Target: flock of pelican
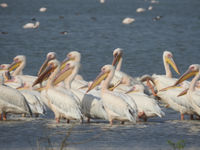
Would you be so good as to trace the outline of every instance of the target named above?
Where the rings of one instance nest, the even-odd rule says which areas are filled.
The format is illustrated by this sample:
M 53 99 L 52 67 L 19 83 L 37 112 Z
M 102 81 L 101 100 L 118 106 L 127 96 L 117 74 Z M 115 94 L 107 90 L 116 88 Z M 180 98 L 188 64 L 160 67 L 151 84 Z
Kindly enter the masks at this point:
M 168 51 L 163 51 L 163 60 L 166 75 L 145 75 L 141 77 L 135 78 L 121 71 L 123 51 L 120 47 L 113 51 L 113 59 L 112 64 L 104 65 L 95 80 L 89 82 L 84 80 L 82 76 L 78 74 L 80 66 L 81 54 L 76 51 L 69 52 L 64 60 L 60 62 L 57 60 L 55 52 L 49 52 L 46 57 L 46 59 L 38 71 L 37 76 L 25 75 L 23 74 L 23 70 L 26 65 L 26 57 L 23 55 L 16 56 L 11 64 L 4 64 L 0 65 L 0 120 L 7 120 L 7 114 L 22 114 L 23 117 L 32 116 L 46 115 L 48 109 L 50 109 L 54 114 L 56 122 L 59 123 L 61 119 L 66 119 L 68 124 L 72 120 L 82 122 L 85 120 L 90 123 L 90 119 L 100 119 L 109 121 L 110 125 L 116 120 L 123 124 L 127 122 L 135 123 L 141 120 L 147 121 L 148 118 L 155 117 L 162 117 L 166 115 L 161 109 L 157 101 L 160 101 L 165 104 L 165 107 L 173 109 L 181 114 L 181 120 L 183 120 L 185 114 L 190 115 L 191 119 L 194 119 L 194 114 L 198 120 L 199 119 L 200 113 L 200 82 L 197 81 L 200 77 L 200 65 L 195 64 L 191 65 L 187 71 L 178 79 L 172 77 L 172 73 L 170 69 L 170 65 L 180 75 L 178 68 L 174 62 L 172 53 Z M 191 82 L 185 81 L 192 76 L 195 76 Z

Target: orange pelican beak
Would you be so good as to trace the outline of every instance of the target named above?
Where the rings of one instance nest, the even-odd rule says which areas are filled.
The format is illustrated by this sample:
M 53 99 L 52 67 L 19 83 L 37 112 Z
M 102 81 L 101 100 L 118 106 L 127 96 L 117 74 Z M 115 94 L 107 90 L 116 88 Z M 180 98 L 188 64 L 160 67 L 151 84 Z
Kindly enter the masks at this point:
M 176 73 L 180 75 L 180 73 L 177 66 L 176 65 L 176 64 L 173 59 L 172 57 L 167 57 L 166 55 L 166 62 L 171 65 L 173 69 L 174 69 Z
M 10 65 L 8 69 L 10 72 L 17 68 L 18 67 L 19 67 L 22 62 L 23 61 L 19 61 L 18 59 L 16 60 L 14 60 Z
M 61 70 L 60 71 L 56 76 L 53 82 L 54 84 L 55 85 L 56 85 L 64 80 L 69 76 L 70 76 L 74 68 L 75 67 L 70 67 L 69 64 L 65 64 L 67 65 Z
M 51 64 L 50 65 L 46 67 L 46 68 L 38 77 L 34 82 L 32 86 L 32 87 L 39 83 L 43 83 L 41 82 L 43 81 L 50 76 L 50 74 L 57 68 Z
M 190 88 L 188 88 L 184 90 L 178 95 L 177 96 L 177 97 L 182 96 L 186 94 L 187 94 L 187 93 L 189 89 Z
M 96 78 L 93 82 L 88 88 L 89 89 L 85 92 L 87 93 L 101 83 L 102 79 L 103 80 L 108 76 L 109 72 L 104 72 L 102 71 Z

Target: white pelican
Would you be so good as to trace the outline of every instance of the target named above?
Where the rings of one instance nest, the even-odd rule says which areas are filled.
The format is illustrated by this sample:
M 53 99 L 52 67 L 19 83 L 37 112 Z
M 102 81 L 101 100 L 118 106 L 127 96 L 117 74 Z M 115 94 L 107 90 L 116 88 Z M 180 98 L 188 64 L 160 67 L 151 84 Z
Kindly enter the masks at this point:
M 101 88 L 101 96 L 104 108 L 105 108 L 108 118 L 111 126 L 113 122 L 113 120 L 119 120 L 123 122 L 125 121 L 129 121 L 135 123 L 136 123 L 137 113 L 137 107 L 132 98 L 127 95 L 121 93 L 113 92 L 109 91 L 108 89 L 110 82 L 112 79 L 113 78 L 115 69 L 114 68 L 112 65 L 106 65 L 102 67 L 101 72 L 98 76 L 94 81 L 92 85 L 88 88 L 87 92 L 88 92 L 96 86 L 103 80 L 105 79 L 105 80 Z
M 45 106 L 41 100 L 40 93 L 37 91 L 32 90 L 32 85 L 28 85 L 27 83 L 23 83 L 23 81 L 19 78 L 11 77 L 9 72 L 8 71 L 4 73 L 4 81 L 5 85 L 10 86 L 8 87 L 16 88 L 26 99 L 29 105 L 32 112 L 35 116 L 39 116 L 37 115 L 42 114 L 44 115 L 46 111 L 46 107 Z
M 30 28 L 34 29 L 39 27 L 40 23 L 39 21 L 36 21 L 34 25 L 34 23 L 28 23 L 24 25 L 23 26 L 24 29 L 29 29 Z
M 146 11 L 146 9 L 144 8 L 137 8 L 136 11 L 137 13 L 141 13 Z
M 77 51 L 72 51 L 68 53 L 66 59 L 62 62 L 61 67 L 61 71 L 62 69 L 66 64 L 67 62 L 71 60 L 76 62 L 79 63 L 80 63 L 81 59 L 81 54 Z M 84 80 L 82 76 L 79 74 L 78 73 L 75 77 L 75 80 L 73 80 L 72 85 L 71 85 L 73 89 L 78 89 L 84 85 L 87 85 L 88 83 L 88 82 Z
M 65 88 L 72 92 L 73 93 L 80 99 L 81 106 L 81 110 L 84 115 L 88 118 L 88 123 L 92 117 L 93 120 L 94 119 L 102 119 L 107 120 L 107 116 L 102 104 L 102 101 L 101 101 L 99 92 L 93 90 L 86 94 L 84 90 L 82 89 L 78 89 L 71 87 L 71 83 L 73 83 L 73 81 L 78 72 L 80 67 L 80 63 L 79 62 L 71 61 L 67 61 L 69 62 L 65 63 L 65 68 L 60 72 L 63 74 L 68 74 L 68 77 L 64 79 L 63 77 L 63 79 L 65 84 Z M 57 84 L 57 80 L 61 81 L 62 80 L 58 78 L 53 82 L 56 84 Z
M 41 93 L 41 96 L 46 105 L 54 112 L 55 118 L 58 124 L 61 118 L 66 118 L 68 121 L 69 123 L 69 120 L 82 120 L 82 113 L 81 113 L 79 105 L 73 95 L 68 92 L 64 92 L 66 91 L 60 87 L 56 88 L 53 83 L 56 78 L 58 78 L 63 75 L 61 72 L 59 76 L 56 76 L 60 69 L 60 63 L 55 59 L 50 61 L 49 61 L 45 70 L 42 72 L 34 83 L 33 86 L 43 81 L 43 79 L 51 73 L 47 81 L 47 83 L 46 87 L 44 87 Z
M 177 87 L 173 87 L 172 86 L 159 90 L 156 94 L 156 96 L 158 96 L 162 102 L 163 103 L 165 104 L 167 108 L 170 108 L 176 111 L 180 112 L 181 116 L 181 120 L 184 120 L 184 114 L 193 115 L 194 113 L 190 104 L 186 98 L 187 97 L 181 96 L 182 97 L 177 97 L 177 94 L 178 96 L 180 92 L 181 93 L 184 89 L 185 91 L 185 87 L 181 86 Z M 149 78 L 152 82 L 153 83 L 155 82 Z
M 154 83 L 156 87 L 157 91 L 158 91 L 166 87 L 173 85 L 176 81 L 177 80 L 176 78 L 172 78 L 172 73 L 170 69 L 170 65 L 169 67 L 170 64 L 176 72 L 176 73 L 180 74 L 178 69 L 173 59 L 173 57 L 172 53 L 168 51 L 164 51 L 163 54 L 163 61 L 166 74 L 164 75 L 158 75 L 154 74 L 152 75 L 152 79 L 151 79 Z M 146 78 L 146 76 L 144 77 L 140 77 L 142 78 Z M 150 76 L 149 78 L 151 78 Z
M 125 24 L 130 24 L 134 22 L 136 20 L 133 18 L 127 17 L 123 19 L 122 23 Z
M 1 75 L 6 71 L 7 71 L 10 65 L 11 64 L 1 64 L 0 67 L 0 75 Z
M 152 10 L 153 8 L 153 6 L 149 6 L 148 9 L 148 10 Z
M 0 5 L 3 9 L 4 8 L 8 7 L 8 4 L 6 3 L 1 3 Z
M 15 77 L 19 78 L 24 81 L 27 82 L 33 83 L 33 82 L 36 78 L 36 76 L 27 75 L 23 75 L 23 70 L 26 65 L 26 56 L 22 55 L 17 55 L 19 56 L 16 56 L 13 60 L 12 64 L 10 65 L 8 69 L 9 71 L 13 71 L 11 75 Z
M 138 85 L 134 85 L 132 89 L 127 92 L 127 94 L 133 98 L 134 99 L 138 109 L 138 116 L 139 118 L 143 118 L 145 122 L 148 118 L 157 116 L 162 117 L 166 114 L 161 110 L 161 109 L 157 103 L 155 99 L 151 98 L 147 95 L 144 92 L 144 86 L 137 84 Z
M 124 84 L 129 86 L 135 84 L 140 84 L 142 83 L 138 81 L 125 73 L 121 71 L 121 68 L 123 59 L 122 57 L 123 53 L 123 49 L 119 48 L 116 48 L 113 52 L 113 60 L 112 65 L 115 66 L 116 64 L 116 68 L 115 72 L 114 77 L 112 80 L 112 83 L 113 81 L 115 86 L 115 83 L 121 81 L 121 84 Z
M 198 82 L 199 77 L 200 79 L 200 65 L 198 64 L 192 64 L 194 65 L 190 65 L 188 69 L 179 79 L 174 85 L 178 85 L 179 84 L 185 80 L 186 80 L 192 76 L 195 76 L 191 82 L 188 90 L 187 91 L 187 95 L 186 95 L 188 100 L 190 103 L 192 107 L 198 116 L 200 116 L 200 91 L 198 87 L 196 87 L 196 85 Z
M 48 8 L 42 7 L 38 10 L 41 12 L 46 12 L 48 10 L 46 9 Z
M 9 87 L 5 85 L 4 84 L 4 80 L 2 76 L 0 76 L 0 117 L 2 113 L 4 114 L 3 117 L 4 120 L 6 120 L 6 115 L 7 113 L 18 114 L 31 114 L 32 116 L 32 113 L 28 104 L 24 96 L 17 90 L 13 88 Z

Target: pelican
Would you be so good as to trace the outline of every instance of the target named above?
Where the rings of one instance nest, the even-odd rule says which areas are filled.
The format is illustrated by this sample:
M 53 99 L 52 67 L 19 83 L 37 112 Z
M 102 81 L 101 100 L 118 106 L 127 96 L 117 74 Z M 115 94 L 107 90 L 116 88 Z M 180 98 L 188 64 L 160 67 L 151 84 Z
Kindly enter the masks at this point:
M 40 23 L 39 21 L 36 21 L 34 25 L 34 23 L 28 23 L 24 25 L 23 26 L 24 29 L 29 29 L 30 28 L 34 29 L 39 27 Z
M 3 9 L 4 8 L 8 7 L 8 4 L 6 3 L 1 3 L 0 5 Z
M 177 79 L 176 78 L 172 78 L 172 73 L 170 69 L 170 66 L 169 65 L 173 66 L 172 67 L 176 72 L 176 73 L 180 74 L 180 73 L 173 59 L 173 57 L 172 53 L 168 51 L 164 51 L 163 54 L 163 60 L 165 71 L 166 74 L 164 75 L 159 75 L 153 74 L 152 77 L 151 77 L 147 75 L 141 77 L 141 81 L 143 81 L 147 79 L 147 78 L 151 80 L 154 84 L 157 90 L 158 91 L 159 91 L 164 88 L 172 85 L 176 82 Z M 154 91 L 153 92 L 154 94 Z
M 143 118 L 146 122 L 148 118 L 157 116 L 162 117 L 166 114 L 161 110 L 161 109 L 157 103 L 155 99 L 151 98 L 144 93 L 144 87 L 141 85 L 137 85 L 139 84 L 135 85 L 127 92 L 126 93 L 134 99 L 138 109 L 138 116 L 139 118 Z
M 144 8 L 137 8 L 136 11 L 138 13 L 145 12 L 147 10 Z
M 115 83 L 114 84 L 120 80 L 121 80 L 121 84 L 124 84 L 129 86 L 135 84 L 141 84 L 141 82 L 137 81 L 133 78 L 125 73 L 121 71 L 121 68 L 123 59 L 122 57 L 123 53 L 123 49 L 119 48 L 116 48 L 113 52 L 113 58 L 114 56 L 112 64 L 114 67 L 116 64 L 116 68 L 113 80 L 111 81 Z
M 14 57 L 12 64 L 10 65 L 8 69 L 9 71 L 13 71 L 12 74 L 12 76 L 19 78 L 24 81 L 27 82 L 28 82 L 32 83 L 36 78 L 36 76 L 24 75 L 23 74 L 23 70 L 26 65 L 26 56 L 22 55 L 17 55 L 19 56 Z
M 174 84 L 175 86 L 179 84 L 185 80 L 186 80 L 192 76 L 195 76 L 192 80 L 190 84 L 189 89 L 187 91 L 187 95 L 186 95 L 188 100 L 190 103 L 193 109 L 199 117 L 200 115 L 200 91 L 196 86 L 197 82 L 199 85 L 198 80 L 200 77 L 200 65 L 198 64 L 192 64 L 194 65 L 190 65 L 187 71 L 180 77 L 178 81 Z
M 108 88 L 111 81 L 114 75 L 114 71 L 115 71 L 114 67 L 111 65 L 106 65 L 101 68 L 101 72 L 93 82 L 93 84 L 88 88 L 87 92 L 88 92 L 96 86 L 103 80 L 105 79 L 101 88 L 101 96 L 103 104 L 104 107 L 107 114 L 110 125 L 114 124 L 113 123 L 113 120 L 118 120 L 122 121 L 122 124 L 125 121 L 129 121 L 135 123 L 136 123 L 137 113 L 137 107 L 132 98 L 127 95 L 121 93 L 113 92 L 109 91 Z
M 93 90 L 86 94 L 84 90 L 82 89 L 77 89 L 72 87 L 71 84 L 75 78 L 78 72 L 80 67 L 80 63 L 79 62 L 71 61 L 67 61 L 69 62 L 65 63 L 65 67 L 62 71 L 61 73 L 64 74 L 68 74 L 68 77 L 64 79 L 63 77 L 63 79 L 65 84 L 65 88 L 69 91 L 70 91 L 78 97 L 80 101 L 81 106 L 81 110 L 84 115 L 88 118 L 88 122 L 90 122 L 90 119 L 102 119 L 107 120 L 107 116 L 102 103 L 99 92 L 94 90 Z M 57 81 L 61 81 L 62 80 L 58 78 L 53 82 L 57 85 Z
M 67 62 L 71 60 L 72 61 L 76 61 L 74 62 L 80 63 L 81 59 L 81 54 L 77 51 L 72 51 L 68 53 L 65 60 L 62 62 L 61 66 L 61 70 L 63 69 Z M 87 85 L 88 83 L 89 82 L 85 81 L 81 75 L 77 74 L 75 77 L 75 81 L 74 79 L 71 86 L 73 87 L 71 88 L 77 89 L 83 86 L 83 85 Z
M 32 115 L 32 113 L 28 104 L 24 96 L 17 90 L 13 88 L 9 87 L 5 85 L 4 84 L 4 80 L 2 76 L 0 76 L 0 114 L 4 113 L 3 114 L 3 120 L 6 120 L 6 115 L 7 113 L 16 114 L 28 114 Z M 1 114 L 0 116 L 1 118 Z
M 0 67 L 0 75 L 1 75 L 6 71 L 7 71 L 10 65 L 11 64 L 1 64 Z
M 125 24 L 130 24 L 134 22 L 136 20 L 133 18 L 127 17 L 123 19 L 122 23 Z
M 40 95 L 41 94 L 37 91 L 32 90 L 31 86 L 26 83 L 21 80 L 20 79 L 20 78 L 11 77 L 9 72 L 8 71 L 4 73 L 4 81 L 5 85 L 9 86 L 10 87 L 15 88 L 25 97 L 32 112 L 35 116 L 39 116 L 39 114 L 40 114 L 44 115 L 46 112 L 46 108 L 44 104 L 41 100 Z M 21 81 L 18 81 L 19 80 Z
M 73 95 L 68 92 L 64 92 L 66 91 L 60 87 L 58 87 L 58 88 L 54 86 L 54 80 L 57 78 L 62 77 L 63 74 L 61 72 L 59 76 L 56 76 L 60 69 L 60 63 L 55 59 L 50 61 L 49 61 L 46 68 L 38 77 L 33 84 L 33 86 L 39 83 L 41 83 L 46 76 L 51 73 L 47 81 L 46 87 L 44 87 L 41 93 L 41 96 L 46 105 L 54 112 L 55 118 L 57 123 L 59 123 L 61 118 L 65 118 L 69 121 L 68 122 L 71 120 L 82 120 L 82 113 L 81 113 L 79 105 Z
M 41 12 L 46 12 L 48 10 L 46 9 L 48 8 L 42 7 L 38 10 Z
M 184 115 L 186 114 L 191 115 L 195 114 L 194 113 L 190 104 L 186 98 L 187 97 L 181 96 L 182 97 L 178 97 L 176 96 L 180 94 L 178 93 L 181 93 L 184 89 L 185 91 L 185 87 L 181 86 L 177 87 L 173 87 L 172 86 L 159 90 L 156 94 L 156 96 L 158 96 L 162 102 L 163 103 L 165 104 L 167 108 L 170 108 L 178 112 L 180 112 L 181 116 L 181 120 L 184 120 Z M 154 82 L 150 77 L 150 79 L 153 84 Z M 192 115 L 191 117 L 192 120 Z

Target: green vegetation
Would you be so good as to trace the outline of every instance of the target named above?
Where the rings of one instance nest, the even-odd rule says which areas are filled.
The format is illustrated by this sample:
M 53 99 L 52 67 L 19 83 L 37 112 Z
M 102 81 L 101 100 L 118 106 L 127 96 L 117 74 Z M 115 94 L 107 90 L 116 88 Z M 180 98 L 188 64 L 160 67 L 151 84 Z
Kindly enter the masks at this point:
M 180 150 L 184 149 L 185 145 L 185 141 L 184 140 L 180 140 L 177 142 L 176 143 L 171 141 L 172 140 L 168 140 L 168 144 L 174 149 L 172 150 Z

